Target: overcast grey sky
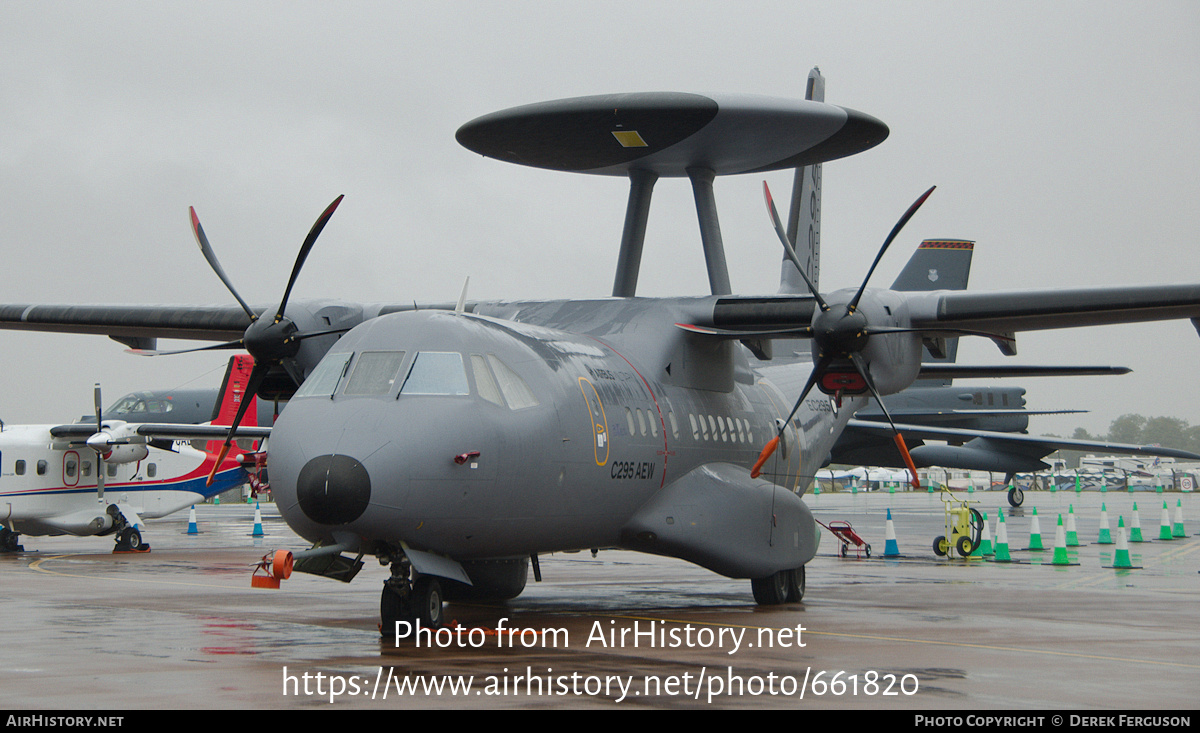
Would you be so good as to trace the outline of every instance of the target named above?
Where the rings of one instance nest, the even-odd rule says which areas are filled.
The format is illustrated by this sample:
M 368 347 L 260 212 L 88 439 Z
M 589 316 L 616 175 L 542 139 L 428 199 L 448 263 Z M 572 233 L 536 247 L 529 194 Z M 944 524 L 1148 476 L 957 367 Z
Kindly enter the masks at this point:
M 827 100 L 874 115 L 891 127 L 890 139 L 870 152 L 825 166 L 822 287 L 855 286 L 896 218 L 930 184 L 939 187 L 889 252 L 871 284 L 886 286 L 922 237 L 977 239 L 971 286 L 978 289 L 1049 288 L 1200 280 L 1200 4 L 1193 2 L 929 2 L 865 3 L 741 2 L 372 2 L 36 3 L 11 0 L 0 6 L 0 248 L 4 302 L 232 303 L 197 251 L 187 223 L 187 206 L 194 205 L 227 272 L 251 303 L 277 302 L 301 241 L 318 213 L 339 193 L 347 196 L 311 256 L 293 296 L 378 301 L 453 300 L 470 274 L 472 298 L 598 297 L 610 293 L 627 191 L 625 180 L 519 168 L 470 154 L 453 140 L 458 125 L 496 109 L 556 98 L 621 91 L 740 92 L 802 97 L 807 70 L 818 64 L 827 78 Z M 1120 414 L 1172 415 L 1200 424 L 1200 338 L 1187 322 L 1021 335 L 1018 362 L 1119 364 L 1134 368 L 1132 376 L 1069 380 L 1023 380 L 1032 408 L 1089 408 L 1091 415 L 1038 418 L 1035 431 L 1068 432 L 1079 424 L 1101 433 Z M 0 417 L 7 422 L 64 422 L 90 410 L 92 383 L 102 381 L 107 401 L 134 389 L 218 383 L 225 355 L 135 358 L 104 337 L 0 332 Z M 684 181 L 661 181 L 656 188 L 638 294 L 702 294 L 708 292 L 690 188 Z M 778 286 L 779 247 L 763 209 L 759 175 L 718 179 L 716 189 L 734 292 L 767 294 Z M 964 363 L 998 363 L 1004 359 L 988 341 L 961 348 Z M 779 198 L 787 196 L 790 174 L 766 176 Z

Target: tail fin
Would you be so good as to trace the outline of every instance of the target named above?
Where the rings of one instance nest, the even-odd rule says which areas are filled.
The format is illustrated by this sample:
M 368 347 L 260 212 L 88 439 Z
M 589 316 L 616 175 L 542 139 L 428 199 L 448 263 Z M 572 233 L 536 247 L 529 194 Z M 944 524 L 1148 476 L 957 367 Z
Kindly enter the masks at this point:
M 787 235 L 793 244 L 798 260 L 806 265 L 805 272 L 815 287 L 819 287 L 821 164 L 795 168 L 792 200 L 788 216 Z M 779 292 L 785 294 L 808 294 L 808 289 L 796 268 L 785 255 L 782 263 Z M 809 73 L 805 99 L 823 102 L 825 81 L 818 68 L 814 67 Z
M 893 284 L 891 289 L 901 291 L 964 290 L 968 284 L 974 241 L 940 239 L 936 240 L 924 240 L 917 249 Z M 956 359 L 958 340 L 957 336 L 941 339 L 927 339 L 922 361 L 928 363 L 953 363 Z M 933 380 L 943 384 L 950 384 L 950 379 Z
M 254 364 L 253 358 L 248 353 L 231 356 L 218 396 L 211 421 L 215 425 L 231 425 L 244 398 L 252 400 L 242 420 L 242 425 L 258 425 L 256 395 L 246 393 L 247 384 Z M 219 453 L 223 446 L 223 439 L 207 442 L 206 450 L 211 453 Z
M 253 358 L 247 354 L 231 356 L 220 390 L 211 421 L 214 425 L 231 425 L 243 399 L 247 398 L 246 389 L 254 363 Z M 248 408 L 242 422 L 246 425 L 257 425 L 257 400 L 250 394 L 249 399 L 255 400 Z

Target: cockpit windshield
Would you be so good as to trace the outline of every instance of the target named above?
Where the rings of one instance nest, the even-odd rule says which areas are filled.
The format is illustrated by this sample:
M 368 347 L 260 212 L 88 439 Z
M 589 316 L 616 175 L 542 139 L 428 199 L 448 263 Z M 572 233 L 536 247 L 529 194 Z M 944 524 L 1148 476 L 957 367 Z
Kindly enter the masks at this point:
M 414 358 L 412 366 L 401 390 L 400 395 L 469 395 L 470 391 L 464 367 L 462 355 L 456 352 L 419 352 Z

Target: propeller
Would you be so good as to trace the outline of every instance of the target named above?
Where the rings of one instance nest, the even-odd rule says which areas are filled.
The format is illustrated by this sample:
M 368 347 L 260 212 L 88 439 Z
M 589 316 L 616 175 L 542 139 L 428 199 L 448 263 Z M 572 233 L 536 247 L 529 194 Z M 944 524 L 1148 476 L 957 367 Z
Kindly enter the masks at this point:
M 296 355 L 302 340 L 337 333 L 344 333 L 347 328 L 301 333 L 295 323 L 284 314 L 294 285 L 316 240 L 344 197 L 340 194 L 318 217 L 301 246 L 282 297 L 273 317 L 264 318 L 255 313 L 235 289 L 216 257 L 200 223 L 194 207 L 189 207 L 191 225 L 202 254 L 211 267 L 246 313 L 250 321 L 242 337 L 234 341 L 201 347 L 171 351 L 129 350 L 139 355 L 154 356 L 224 349 L 245 349 L 254 359 L 254 366 L 247 380 L 245 395 L 253 397 L 270 371 L 287 359 Z M 230 450 L 235 433 L 252 399 L 243 399 L 227 434 L 222 448 L 207 479 L 207 485 L 211 485 L 218 469 Z
M 94 389 L 94 403 L 96 418 L 96 433 L 86 441 L 87 445 L 96 452 L 97 460 L 97 495 L 98 501 L 102 502 L 104 498 L 104 455 L 110 451 L 108 436 L 104 434 L 102 423 L 102 403 L 100 386 L 97 382 Z
M 932 186 L 914 202 L 897 222 L 885 240 L 861 285 L 849 303 L 832 305 L 825 301 L 805 273 L 781 224 L 768 186 L 765 180 L 763 186 L 766 204 L 777 234 L 789 259 L 795 264 L 809 288 L 818 307 L 809 326 L 795 331 L 797 336 L 814 338 L 817 348 L 817 358 L 812 372 L 787 418 L 779 425 L 776 435 L 767 443 L 751 470 L 752 478 L 760 475 L 762 467 L 777 448 L 784 431 L 813 387 L 820 384 L 823 391 L 832 394 L 870 392 L 880 406 L 893 429 L 895 442 L 912 476 L 913 486 L 919 487 L 915 465 L 901 435 L 888 413 L 870 375 L 868 365 L 861 353 L 873 334 L 894 333 L 914 333 L 920 330 L 893 326 L 872 327 L 858 307 L 870 278 L 883 255 L 905 225 L 936 188 Z

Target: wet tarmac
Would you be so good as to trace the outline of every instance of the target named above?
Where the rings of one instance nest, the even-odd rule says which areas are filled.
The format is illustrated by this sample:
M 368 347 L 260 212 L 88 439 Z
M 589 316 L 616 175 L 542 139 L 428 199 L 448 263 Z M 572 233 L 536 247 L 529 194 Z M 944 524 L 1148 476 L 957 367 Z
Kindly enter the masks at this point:
M 806 498 L 820 521 L 847 521 L 872 547 L 872 558 L 840 557 L 837 539 L 825 532 L 818 557 L 809 564 L 804 602 L 767 608 L 754 605 L 748 581 L 732 581 L 680 561 L 616 551 L 542 557 L 543 580 L 506 606 L 452 605 L 446 611 L 460 629 L 404 639 L 379 639 L 379 593 L 388 570 L 371 560 L 352 584 L 296 574 L 277 591 L 250 588 L 251 567 L 268 549 L 305 547 L 268 504 L 262 508 L 266 538 L 252 538 L 253 506 L 198 506 L 200 534 L 186 535 L 187 512 L 148 524 L 143 533 L 154 549 L 148 554 L 114 555 L 106 538 L 23 538 L 25 553 L 0 556 L 5 653 L 0 660 L 0 706 L 27 709 L 203 709 L 476 707 L 497 708 L 761 708 L 765 707 L 963 709 L 1194 709 L 1200 654 L 1196 609 L 1200 594 L 1200 499 L 1191 494 L 1030 492 L 1022 509 L 1010 510 L 1001 492 L 972 494 L 995 528 L 996 508 L 1004 507 L 1013 564 L 935 557 L 931 544 L 945 522 L 942 503 L 930 494 L 823 494 Z M 1135 500 L 1146 542 L 1129 546 L 1133 570 L 1111 569 L 1115 546 L 1097 544 L 1103 501 L 1115 539 L 1119 515 L 1129 524 Z M 1046 548 L 1053 548 L 1057 517 L 1073 506 L 1081 544 L 1068 550 L 1071 566 L 1049 565 L 1054 552 L 1026 552 L 1034 506 Z M 1158 541 L 1163 500 L 1172 512 L 1181 499 L 1188 537 Z M 891 509 L 901 558 L 884 558 L 886 509 Z

